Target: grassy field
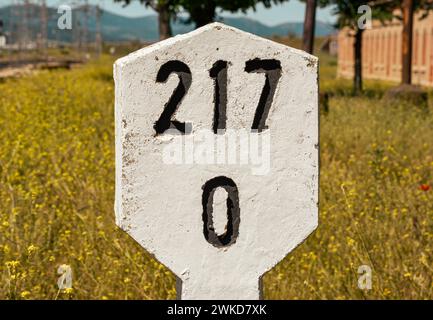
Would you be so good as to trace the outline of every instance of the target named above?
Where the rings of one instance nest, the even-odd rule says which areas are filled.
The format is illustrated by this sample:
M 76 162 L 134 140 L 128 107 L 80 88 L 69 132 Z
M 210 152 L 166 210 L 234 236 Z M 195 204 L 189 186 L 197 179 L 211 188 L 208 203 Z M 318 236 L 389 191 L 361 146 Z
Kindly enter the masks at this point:
M 72 71 L 41 72 L 33 76 L 4 82 L 0 86 L 0 299 L 170 299 L 175 297 L 175 278 L 167 269 L 155 261 L 114 224 L 114 166 L 113 87 L 110 58 L 104 59 Z M 433 183 L 433 115 L 412 105 L 389 105 L 381 100 L 382 93 L 390 84 L 368 82 L 365 97 L 351 97 L 351 81 L 335 79 L 336 61 L 323 56 L 321 68 L 321 88 L 332 93 L 329 114 L 321 116 L 321 138 L 320 223 L 317 231 L 264 278 L 264 295 L 266 299 L 433 299 L 433 189 L 428 189 Z M 73 289 L 59 291 L 57 285 L 57 267 L 62 264 L 71 265 L 73 272 Z M 357 269 L 361 265 L 369 265 L 373 271 L 372 290 L 359 290 Z

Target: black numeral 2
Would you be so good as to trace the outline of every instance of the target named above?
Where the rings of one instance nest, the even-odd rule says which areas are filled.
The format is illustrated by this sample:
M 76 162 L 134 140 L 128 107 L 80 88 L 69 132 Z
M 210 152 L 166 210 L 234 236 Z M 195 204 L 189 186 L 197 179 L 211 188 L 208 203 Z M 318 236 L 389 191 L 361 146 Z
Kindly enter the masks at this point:
M 169 79 L 170 74 L 174 73 L 178 75 L 179 79 L 179 83 L 168 102 L 166 103 L 163 111 L 159 119 L 155 122 L 154 127 L 157 134 L 161 134 L 170 129 L 176 129 L 184 134 L 188 131 L 186 124 L 172 119 L 181 102 L 191 86 L 192 78 L 191 72 L 188 66 L 184 63 L 180 61 L 174 60 L 175 61 L 170 61 L 162 65 L 157 75 L 156 82 L 164 83 Z

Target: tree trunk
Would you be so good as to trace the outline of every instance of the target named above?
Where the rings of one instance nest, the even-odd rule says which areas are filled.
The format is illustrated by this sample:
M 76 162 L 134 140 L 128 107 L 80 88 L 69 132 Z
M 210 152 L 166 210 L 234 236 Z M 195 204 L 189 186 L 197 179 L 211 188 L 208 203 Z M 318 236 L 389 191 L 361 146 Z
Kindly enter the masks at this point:
M 191 19 L 195 22 L 196 26 L 196 28 L 199 28 L 213 22 L 215 18 L 216 13 L 216 6 L 212 3 L 206 3 L 206 5 L 196 7 L 195 11 L 190 13 L 191 15 Z
M 354 67 L 354 94 L 356 95 L 362 93 L 363 89 L 362 70 L 362 43 L 363 31 L 365 30 L 357 28 L 355 36 L 354 49 L 354 62 L 355 60 Z
M 170 23 L 171 23 L 171 15 L 168 4 L 162 4 L 158 6 L 158 16 L 159 32 L 159 36 L 160 40 L 163 40 L 171 37 L 172 35 L 172 31 Z
M 403 0 L 403 7 L 402 9 L 403 13 L 403 17 L 402 54 L 402 84 L 410 85 L 412 82 L 412 68 L 413 40 L 413 29 L 414 7 L 414 0 Z
M 314 47 L 315 25 L 315 21 L 317 0 L 307 0 L 306 3 L 306 10 L 304 23 L 303 38 L 303 50 L 311 54 L 313 54 Z

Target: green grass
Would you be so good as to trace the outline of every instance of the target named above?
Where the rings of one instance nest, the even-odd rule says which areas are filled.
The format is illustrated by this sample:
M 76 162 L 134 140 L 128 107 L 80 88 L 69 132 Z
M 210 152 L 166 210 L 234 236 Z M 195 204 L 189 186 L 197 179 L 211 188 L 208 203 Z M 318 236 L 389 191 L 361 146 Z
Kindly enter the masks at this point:
M 26 78 L 5 81 L 0 88 L 0 299 L 170 299 L 175 297 L 175 280 L 171 273 L 152 258 L 114 224 L 114 168 L 113 87 L 110 58 L 70 71 L 45 71 Z M 320 147 L 321 159 L 320 201 L 320 222 L 318 230 L 276 267 L 264 277 L 264 296 L 268 299 L 419 299 L 433 299 L 432 271 L 433 190 L 422 191 L 420 184 L 433 184 L 432 114 L 410 105 L 388 106 L 379 98 L 389 85 L 378 82 L 366 82 L 367 94 L 361 98 L 351 96 L 351 81 L 335 79 L 335 58 L 321 57 L 321 88 L 332 93 L 329 115 L 321 115 Z M 73 290 L 59 291 L 57 287 L 57 269 L 60 264 L 71 265 L 73 272 Z M 363 292 L 357 286 L 357 267 L 365 264 L 373 269 L 372 290 Z

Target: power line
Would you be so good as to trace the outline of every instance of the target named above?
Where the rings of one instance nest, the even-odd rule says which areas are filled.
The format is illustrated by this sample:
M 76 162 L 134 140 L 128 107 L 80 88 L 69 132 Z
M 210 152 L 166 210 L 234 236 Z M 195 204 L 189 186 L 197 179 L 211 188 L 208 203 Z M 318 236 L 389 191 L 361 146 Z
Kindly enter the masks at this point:
M 44 0 L 40 0 L 40 48 L 44 56 L 45 54 L 46 56 L 47 40 L 47 31 L 48 23 L 46 1 Z

